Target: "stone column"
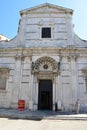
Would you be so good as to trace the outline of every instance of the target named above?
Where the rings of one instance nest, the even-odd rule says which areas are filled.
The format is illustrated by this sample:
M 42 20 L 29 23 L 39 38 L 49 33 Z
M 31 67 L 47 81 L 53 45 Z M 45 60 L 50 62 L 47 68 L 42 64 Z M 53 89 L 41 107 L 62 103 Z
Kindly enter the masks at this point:
M 37 80 L 36 85 L 36 91 L 35 102 L 35 106 L 36 104 L 35 110 L 38 110 L 38 92 L 39 88 L 37 87 L 39 87 L 38 82 Z
M 34 75 L 34 81 L 33 94 L 33 106 L 34 108 L 32 109 L 37 110 L 38 108 L 38 85 L 37 76 Z
M 53 86 L 53 111 L 55 111 L 55 107 L 56 99 L 56 79 L 54 75 Z
M 61 106 L 61 102 L 62 98 L 61 100 L 62 96 L 62 90 L 61 77 L 59 74 L 58 77 L 56 79 L 56 93 L 57 103 L 57 107 L 60 111 L 62 109 Z
M 32 74 L 30 77 L 30 93 L 28 94 L 30 94 L 29 107 L 30 110 L 33 110 L 33 89 L 34 83 L 33 85 L 34 76 Z

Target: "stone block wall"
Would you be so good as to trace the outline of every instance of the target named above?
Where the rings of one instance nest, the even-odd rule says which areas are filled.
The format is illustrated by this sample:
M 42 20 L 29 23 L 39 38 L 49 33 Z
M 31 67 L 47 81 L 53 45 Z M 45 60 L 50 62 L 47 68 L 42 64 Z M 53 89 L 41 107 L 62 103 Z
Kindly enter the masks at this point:
M 6 79 L 6 86 L 4 90 L 0 90 L 0 107 L 6 107 L 6 108 L 10 107 L 12 95 L 12 92 L 14 84 L 14 77 L 15 63 L 15 59 L 10 57 L 5 58 L 7 57 L 0 57 L 0 68 L 7 68 L 9 70 L 8 75 Z

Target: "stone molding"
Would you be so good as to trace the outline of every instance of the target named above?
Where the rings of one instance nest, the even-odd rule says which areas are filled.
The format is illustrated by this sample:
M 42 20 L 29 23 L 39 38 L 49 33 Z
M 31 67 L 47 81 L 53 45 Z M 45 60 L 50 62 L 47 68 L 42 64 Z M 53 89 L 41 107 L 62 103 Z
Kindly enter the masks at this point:
M 73 53 L 72 55 L 72 53 L 67 56 L 68 60 L 69 61 L 74 59 L 76 61 L 78 59 L 79 55 Z

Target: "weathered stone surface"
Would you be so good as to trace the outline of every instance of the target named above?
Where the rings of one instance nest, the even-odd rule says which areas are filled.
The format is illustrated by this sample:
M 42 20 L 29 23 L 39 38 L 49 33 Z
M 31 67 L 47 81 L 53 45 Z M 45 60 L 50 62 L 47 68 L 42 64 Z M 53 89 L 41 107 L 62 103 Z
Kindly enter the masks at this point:
M 72 18 L 73 10 L 49 4 L 44 4 L 39 6 L 21 11 L 21 19 L 19 23 L 18 32 L 17 36 L 13 39 L 8 42 L 0 41 L 0 68 L 5 68 L 9 69 L 9 74 L 6 78 L 6 86 L 4 90 L 0 90 L 0 107 L 13 108 L 18 108 L 18 100 L 21 99 L 25 100 L 25 108 L 32 110 L 38 110 L 39 92 L 39 80 L 52 80 L 52 110 L 55 110 L 55 103 L 57 103 L 58 110 L 66 111 L 70 111 L 74 109 L 75 102 L 79 97 L 81 104 L 81 110 L 87 107 L 87 81 L 86 83 L 87 77 L 87 48 L 86 50 L 87 45 L 87 41 L 82 40 L 75 34 L 73 30 Z M 51 28 L 51 38 L 42 38 L 42 27 Z

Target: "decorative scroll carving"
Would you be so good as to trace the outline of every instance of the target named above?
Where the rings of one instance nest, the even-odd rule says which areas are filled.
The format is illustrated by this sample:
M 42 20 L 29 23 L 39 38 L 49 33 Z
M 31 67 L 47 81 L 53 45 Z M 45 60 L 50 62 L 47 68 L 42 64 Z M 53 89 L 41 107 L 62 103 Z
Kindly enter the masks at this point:
M 60 66 L 59 67 L 60 64 L 56 62 L 53 58 L 49 57 L 42 57 L 38 59 L 37 59 L 35 63 L 33 61 L 32 64 L 32 73 L 40 73 L 40 72 L 44 73 L 48 72 L 46 73 L 58 73 Z

